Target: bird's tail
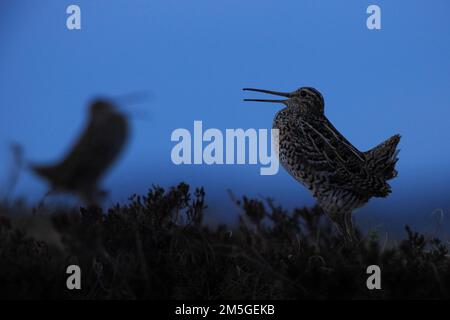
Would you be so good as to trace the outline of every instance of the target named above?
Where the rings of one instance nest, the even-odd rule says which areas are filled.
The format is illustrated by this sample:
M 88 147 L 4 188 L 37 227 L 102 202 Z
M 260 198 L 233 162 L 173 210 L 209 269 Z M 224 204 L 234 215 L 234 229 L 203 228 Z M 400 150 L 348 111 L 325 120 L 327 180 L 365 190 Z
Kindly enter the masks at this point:
M 397 156 L 399 152 L 397 146 L 401 138 L 398 134 L 391 137 L 369 151 L 365 152 L 366 159 L 369 167 L 374 174 L 386 180 L 389 180 L 397 176 L 397 172 L 395 166 L 398 160 Z

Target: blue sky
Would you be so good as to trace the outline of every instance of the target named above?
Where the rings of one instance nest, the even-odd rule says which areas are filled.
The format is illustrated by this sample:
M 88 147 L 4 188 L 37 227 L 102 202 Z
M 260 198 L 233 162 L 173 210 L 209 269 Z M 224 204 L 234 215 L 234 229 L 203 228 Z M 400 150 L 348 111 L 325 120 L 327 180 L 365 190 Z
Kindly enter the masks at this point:
M 322 92 L 326 100 L 325 113 L 338 129 L 361 150 L 369 149 L 395 133 L 402 135 L 398 178 L 392 181 L 393 193 L 388 199 L 375 199 L 354 215 L 360 224 L 396 233 L 407 223 L 426 231 L 435 224 L 431 212 L 438 208 L 443 209 L 449 226 L 450 202 L 448 183 L 450 179 L 449 119 L 450 114 L 450 22 L 447 17 L 450 3 L 444 0 L 418 1 L 278 1 L 250 0 L 246 1 L 102 0 L 69 1 L 59 0 L 4 0 L 0 6 L 0 37 L 2 41 L 0 52 L 0 172 L 4 178 L 10 167 L 9 142 L 16 141 L 23 145 L 27 159 L 41 163 L 58 159 L 77 136 L 84 122 L 87 103 L 95 96 L 114 96 L 141 90 L 151 90 L 152 100 L 130 107 L 133 135 L 121 160 L 105 178 L 104 185 L 111 190 L 111 201 L 125 201 L 131 193 L 144 193 L 153 183 L 169 186 L 184 180 L 195 186 L 205 185 L 211 211 L 220 212 L 217 220 L 234 222 L 236 210 L 228 199 L 226 190 L 231 189 L 236 195 L 269 196 L 289 207 L 314 204 L 308 192 L 282 170 L 276 176 L 259 176 L 259 166 L 174 166 L 169 157 L 174 143 L 170 141 L 171 132 L 177 128 L 193 129 L 193 120 L 202 120 L 204 128 L 270 128 L 278 106 L 243 103 L 243 86 L 289 91 L 301 86 L 313 86 Z M 24 171 L 14 194 L 35 201 L 46 192 L 46 184 Z M 382 13 L 382 30 L 373 31 L 366 29 L 366 8 L 371 4 L 380 5 Z M 66 29 L 66 9 L 71 3 L 81 6 L 82 30 L 70 31 Z

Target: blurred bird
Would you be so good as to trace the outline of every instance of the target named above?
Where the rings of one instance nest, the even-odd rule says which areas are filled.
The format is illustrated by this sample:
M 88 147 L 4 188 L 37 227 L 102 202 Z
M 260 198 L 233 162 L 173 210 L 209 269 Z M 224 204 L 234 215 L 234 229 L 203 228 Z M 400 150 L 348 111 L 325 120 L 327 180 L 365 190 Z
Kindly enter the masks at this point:
M 287 99 L 276 100 L 258 99 L 243 99 L 249 101 L 282 103 L 286 106 L 275 115 L 272 128 L 279 129 L 279 155 L 280 161 L 288 173 L 310 190 L 326 214 L 335 224 L 337 228 L 346 240 L 350 241 L 354 239 L 352 220 L 352 214 L 353 210 L 362 206 L 373 197 L 385 197 L 391 192 L 391 188 L 387 181 L 397 176 L 396 166 L 398 152 L 396 148 L 400 140 L 400 135 L 395 135 L 374 148 L 366 152 L 361 152 L 348 141 L 330 122 L 324 114 L 324 100 L 320 92 L 310 87 L 304 87 L 290 93 L 248 88 L 242 90 L 261 92 L 286 97 Z
M 98 188 L 99 180 L 118 157 L 125 145 L 129 134 L 128 122 L 126 117 L 112 102 L 100 99 L 93 102 L 89 107 L 89 115 L 87 124 L 79 139 L 65 157 L 58 163 L 51 165 L 39 165 L 33 164 L 30 166 L 32 171 L 49 182 L 51 187 L 49 193 L 54 192 L 66 192 L 76 194 L 87 204 L 96 204 L 106 193 Z

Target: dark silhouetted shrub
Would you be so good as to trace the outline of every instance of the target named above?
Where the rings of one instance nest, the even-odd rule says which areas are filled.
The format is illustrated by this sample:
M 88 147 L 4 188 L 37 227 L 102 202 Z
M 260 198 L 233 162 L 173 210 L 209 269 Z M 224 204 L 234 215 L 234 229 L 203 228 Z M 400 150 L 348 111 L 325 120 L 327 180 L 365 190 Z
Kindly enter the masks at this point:
M 273 200 L 242 199 L 234 201 L 242 210 L 239 225 L 232 228 L 222 225 L 213 228 L 202 223 L 206 207 L 204 189 L 198 189 L 191 195 L 189 185 L 182 183 L 168 190 L 155 186 L 144 196 L 131 196 L 129 204 L 113 206 L 106 211 L 94 206 L 77 210 L 40 208 L 31 213 L 16 214 L 29 209 L 3 205 L 0 210 L 0 298 L 94 299 L 347 299 L 448 298 L 450 290 L 450 266 L 447 246 L 436 239 L 428 239 L 406 227 L 407 238 L 396 245 L 381 250 L 376 233 L 364 236 L 357 232 L 359 241 L 350 246 L 344 243 L 318 207 L 297 209 L 290 212 L 275 204 Z M 66 267 L 71 264 L 80 265 L 82 272 L 82 289 L 70 291 L 66 287 Z M 379 265 L 382 271 L 382 290 L 368 290 L 366 268 L 373 264 Z

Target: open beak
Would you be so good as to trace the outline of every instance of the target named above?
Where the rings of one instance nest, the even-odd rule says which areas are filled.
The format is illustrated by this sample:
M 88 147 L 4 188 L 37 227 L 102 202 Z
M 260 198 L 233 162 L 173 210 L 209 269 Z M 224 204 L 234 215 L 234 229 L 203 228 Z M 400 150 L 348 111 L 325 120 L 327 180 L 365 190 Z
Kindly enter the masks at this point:
M 251 91 L 264 93 L 281 96 L 289 98 L 293 97 L 291 93 L 288 93 L 273 91 L 261 89 L 248 88 L 244 88 L 243 91 Z M 281 103 L 286 104 L 288 100 L 289 99 L 244 99 L 244 101 L 264 102 Z

